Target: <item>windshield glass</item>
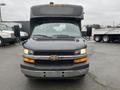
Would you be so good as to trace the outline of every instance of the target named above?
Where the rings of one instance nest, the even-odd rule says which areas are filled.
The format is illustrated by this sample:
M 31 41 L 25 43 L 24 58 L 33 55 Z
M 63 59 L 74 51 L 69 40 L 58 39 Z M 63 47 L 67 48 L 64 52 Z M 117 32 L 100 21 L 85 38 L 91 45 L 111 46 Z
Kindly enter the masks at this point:
M 71 23 L 46 23 L 36 26 L 35 27 L 33 30 L 32 36 L 43 36 L 47 37 L 45 36 L 52 37 L 56 36 L 57 38 L 57 36 L 62 37 L 67 37 L 65 38 L 70 37 L 81 37 L 81 34 L 79 26 Z

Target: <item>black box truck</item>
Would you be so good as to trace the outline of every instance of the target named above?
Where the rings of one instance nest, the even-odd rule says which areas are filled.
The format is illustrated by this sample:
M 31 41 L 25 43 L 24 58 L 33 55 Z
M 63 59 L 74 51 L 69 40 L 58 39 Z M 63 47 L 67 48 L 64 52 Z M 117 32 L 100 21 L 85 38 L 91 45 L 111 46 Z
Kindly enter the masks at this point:
M 24 51 L 23 59 L 23 63 L 21 63 L 21 70 L 25 76 L 29 77 L 30 78 L 40 78 L 44 79 L 49 78 L 61 78 L 59 79 L 66 78 L 77 78 L 83 76 L 88 72 L 89 66 L 87 55 L 87 47 L 86 42 L 82 36 L 81 31 L 81 21 L 83 18 L 83 6 L 58 4 L 51 3 L 47 5 L 40 5 L 34 6 L 31 8 L 30 27 L 30 35 L 29 39 L 25 42 L 23 43 Z

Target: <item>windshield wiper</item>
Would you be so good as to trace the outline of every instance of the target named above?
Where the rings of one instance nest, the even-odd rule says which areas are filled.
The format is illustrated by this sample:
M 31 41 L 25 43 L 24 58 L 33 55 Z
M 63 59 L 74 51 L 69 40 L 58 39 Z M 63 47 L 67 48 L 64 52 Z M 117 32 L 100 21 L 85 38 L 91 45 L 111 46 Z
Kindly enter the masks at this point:
M 76 38 L 76 37 L 68 35 L 64 35 L 61 34 L 57 35 L 53 35 L 53 37 L 60 38 Z
M 45 35 L 35 34 L 37 35 L 33 35 L 33 39 L 34 37 L 37 38 L 52 38 L 52 37 Z

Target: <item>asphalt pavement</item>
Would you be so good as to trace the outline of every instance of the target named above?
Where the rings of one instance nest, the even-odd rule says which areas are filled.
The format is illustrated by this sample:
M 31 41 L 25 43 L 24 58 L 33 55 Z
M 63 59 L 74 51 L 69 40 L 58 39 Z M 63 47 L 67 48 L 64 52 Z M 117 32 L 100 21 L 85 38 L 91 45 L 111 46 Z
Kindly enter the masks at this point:
M 89 72 L 85 77 L 80 79 L 81 80 L 30 80 L 28 79 L 21 73 L 20 68 L 20 64 L 22 61 L 22 55 L 23 49 L 21 45 L 17 44 L 8 46 L 0 47 L 0 90 L 120 90 L 120 76 L 119 78 L 120 72 L 120 43 L 98 43 L 91 41 L 89 41 L 88 44 L 88 52 L 89 56 L 90 68 Z

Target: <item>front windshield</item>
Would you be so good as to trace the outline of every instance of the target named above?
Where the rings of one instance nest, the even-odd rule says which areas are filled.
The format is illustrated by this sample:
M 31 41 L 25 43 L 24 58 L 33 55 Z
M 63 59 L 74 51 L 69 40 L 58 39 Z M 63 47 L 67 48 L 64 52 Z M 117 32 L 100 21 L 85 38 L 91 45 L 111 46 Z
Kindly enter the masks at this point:
M 77 37 L 81 37 L 81 34 L 79 26 L 75 24 L 69 23 L 46 23 L 36 26 L 35 27 L 33 30 L 32 36 L 38 35 L 42 35 L 52 37 L 59 35 L 60 36 L 66 36 Z

